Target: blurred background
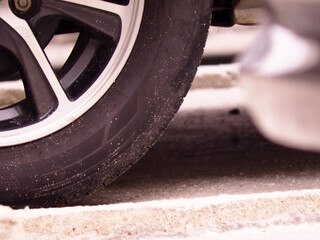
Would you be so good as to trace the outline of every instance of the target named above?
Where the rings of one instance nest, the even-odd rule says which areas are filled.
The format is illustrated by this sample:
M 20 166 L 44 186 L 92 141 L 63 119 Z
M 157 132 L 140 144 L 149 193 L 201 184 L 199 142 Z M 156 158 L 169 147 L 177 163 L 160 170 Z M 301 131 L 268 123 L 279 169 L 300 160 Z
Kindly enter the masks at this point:
M 202 62 L 198 72 L 197 79 L 202 81 L 195 81 L 193 88 L 194 87 L 207 86 L 221 87 L 228 86 L 231 84 L 236 84 L 236 80 L 238 75 L 238 64 L 228 65 L 233 62 L 237 62 L 236 56 L 246 50 L 254 41 L 259 32 L 260 26 L 241 26 L 237 25 L 231 28 L 215 27 L 210 27 L 207 43 L 205 48 Z M 71 52 L 77 38 L 77 34 L 66 34 L 55 36 L 45 50 L 47 56 L 52 65 L 56 69 L 60 69 L 63 64 L 66 60 Z M 0 108 L 4 107 L 19 101 L 25 97 L 23 87 L 22 81 L 19 80 L 19 76 L 15 75 L 10 77 L 8 81 L 0 82 Z M 228 66 L 225 66 L 216 67 L 212 65 L 222 65 L 221 64 Z M 218 77 L 218 75 L 222 75 L 224 77 Z

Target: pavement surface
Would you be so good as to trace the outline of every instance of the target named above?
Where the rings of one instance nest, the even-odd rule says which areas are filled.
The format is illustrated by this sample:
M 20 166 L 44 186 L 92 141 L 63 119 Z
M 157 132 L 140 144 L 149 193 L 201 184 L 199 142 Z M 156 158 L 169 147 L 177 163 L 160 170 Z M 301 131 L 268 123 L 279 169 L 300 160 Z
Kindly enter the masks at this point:
M 167 130 L 151 151 L 130 170 L 113 183 L 75 202 L 73 207 L 45 209 L 34 209 L 14 210 L 4 207 L 0 209 L 0 239 L 6 239 L 279 239 L 283 238 L 300 239 L 320 239 L 320 154 L 303 152 L 274 145 L 260 135 L 252 123 L 245 109 L 246 95 L 237 85 L 238 64 L 220 66 L 206 66 L 200 68 L 193 87 L 180 110 Z M 205 76 L 206 84 L 201 81 Z M 220 80 L 216 81 L 218 75 Z
M 216 66 L 202 66 L 199 70 L 192 88 L 175 118 L 161 138 L 150 152 L 118 180 L 75 202 L 73 206 L 63 208 L 14 210 L 4 206 L 0 208 L 0 239 L 225 239 L 320 239 L 320 154 L 294 150 L 275 145 L 267 140 L 257 131 L 246 110 L 247 100 L 246 95 L 238 85 L 238 64 L 229 64 Z M 21 95 L 19 84 L 0 88 L 7 93 L 14 92 L 11 96 Z
M 112 184 L 81 200 L 76 204 L 89 205 L 129 202 L 137 202 L 167 199 L 209 197 L 224 194 L 246 194 L 309 189 L 317 189 L 320 185 L 320 155 L 315 153 L 302 152 L 275 145 L 267 140 L 257 131 L 245 109 L 246 101 L 246 94 L 238 87 L 216 89 L 211 88 L 196 88 L 190 91 L 180 110 L 162 137 L 145 157 L 141 160 L 126 174 Z M 220 67 L 224 67 L 225 71 L 236 71 L 237 65 L 227 65 L 229 66 L 211 67 L 213 72 L 217 73 Z M 229 84 L 226 78 L 225 85 Z M 195 83 L 197 87 L 198 76 Z

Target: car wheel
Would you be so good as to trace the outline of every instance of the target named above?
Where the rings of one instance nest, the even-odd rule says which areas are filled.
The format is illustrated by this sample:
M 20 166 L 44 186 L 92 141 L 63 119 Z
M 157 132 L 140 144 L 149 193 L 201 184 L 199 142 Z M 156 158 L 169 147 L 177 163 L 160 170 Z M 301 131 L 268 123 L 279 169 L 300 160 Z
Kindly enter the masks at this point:
M 0 79 L 5 80 L 11 77 L 19 79 L 23 87 L 24 97 L 8 106 L 0 106 L 0 203 L 18 206 L 43 206 L 64 204 L 83 194 L 90 192 L 105 183 L 109 183 L 124 172 L 146 153 L 163 131 L 179 107 L 189 88 L 201 59 L 212 12 L 212 0 L 164 1 L 142 0 L 37 0 L 13 1 L 0 1 Z M 55 40 L 62 36 L 71 36 L 70 45 L 70 53 L 64 60 L 62 52 L 58 52 L 58 60 L 63 59 L 62 64 L 55 65 L 49 54 L 49 50 Z

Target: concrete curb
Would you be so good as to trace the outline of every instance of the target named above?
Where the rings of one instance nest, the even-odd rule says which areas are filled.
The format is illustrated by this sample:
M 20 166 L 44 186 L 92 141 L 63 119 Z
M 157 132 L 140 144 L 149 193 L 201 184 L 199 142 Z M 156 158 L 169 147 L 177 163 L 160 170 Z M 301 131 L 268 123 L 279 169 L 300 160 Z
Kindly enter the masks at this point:
M 309 224 L 320 222 L 320 190 L 303 190 L 299 191 L 280 192 L 240 195 L 222 195 L 215 197 L 169 200 L 134 203 L 129 203 L 110 205 L 40 209 L 12 210 L 6 207 L 0 208 L 0 239 L 166 239 L 211 239 L 213 233 L 221 234 L 237 230 L 252 228 L 265 229 L 274 226 L 279 226 Z

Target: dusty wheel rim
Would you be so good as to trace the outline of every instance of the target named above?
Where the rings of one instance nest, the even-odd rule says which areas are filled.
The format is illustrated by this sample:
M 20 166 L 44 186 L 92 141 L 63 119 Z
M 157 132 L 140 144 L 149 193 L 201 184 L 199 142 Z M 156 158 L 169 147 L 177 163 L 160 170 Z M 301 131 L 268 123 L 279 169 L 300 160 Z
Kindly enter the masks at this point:
M 15 11 L 15 2 L 0 1 L 0 29 L 1 33 L 0 44 L 0 51 L 17 65 L 25 89 L 26 99 L 14 105 L 0 109 L 0 146 L 10 146 L 32 141 L 44 137 L 61 129 L 77 119 L 87 111 L 106 93 L 122 70 L 133 48 L 141 23 L 145 1 L 139 0 L 122 1 L 116 0 L 105 1 L 95 0 L 42 0 L 37 9 L 30 13 Z M 79 29 L 80 34 L 72 52 L 62 68 L 55 72 L 43 50 L 52 36 L 42 37 L 48 23 L 54 25 L 58 30 L 59 21 L 66 21 Z M 37 0 L 32 0 L 37 4 Z

